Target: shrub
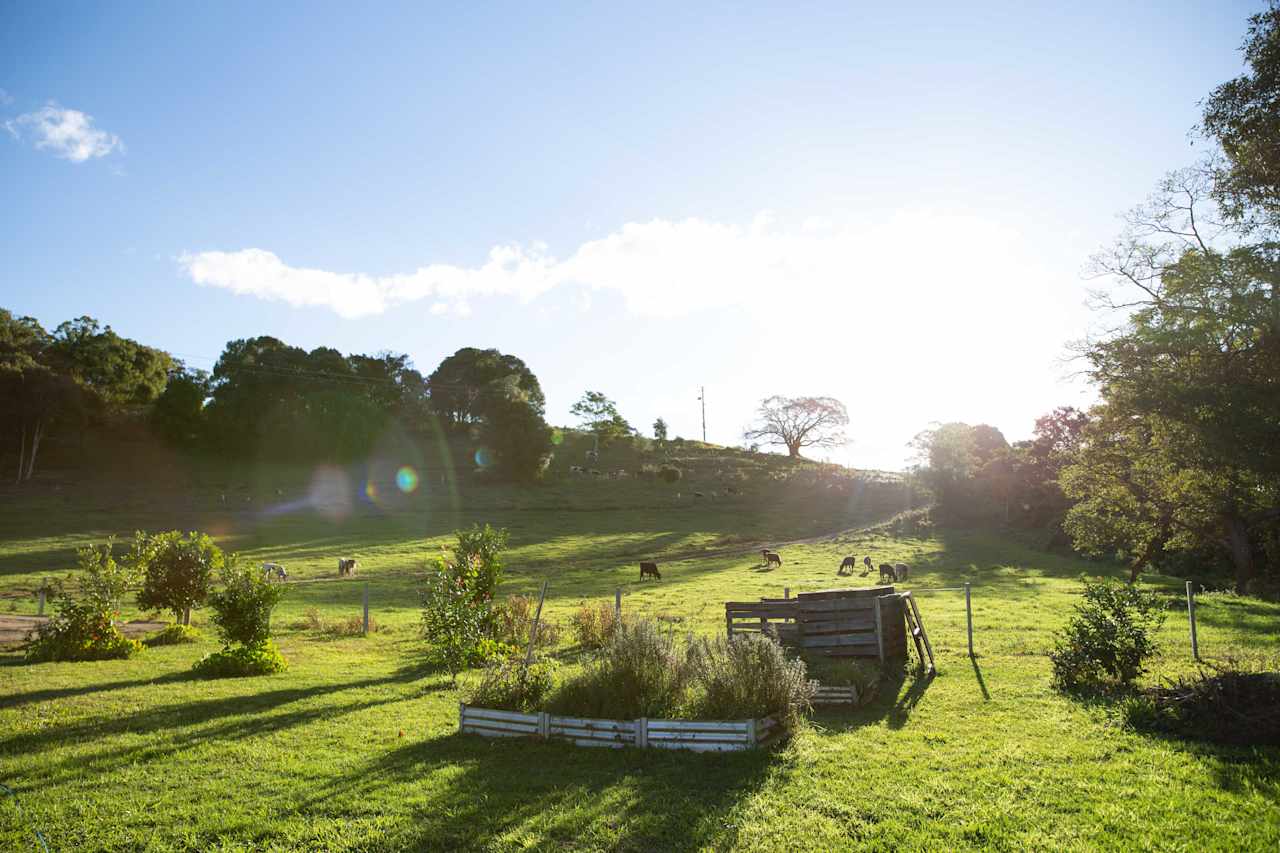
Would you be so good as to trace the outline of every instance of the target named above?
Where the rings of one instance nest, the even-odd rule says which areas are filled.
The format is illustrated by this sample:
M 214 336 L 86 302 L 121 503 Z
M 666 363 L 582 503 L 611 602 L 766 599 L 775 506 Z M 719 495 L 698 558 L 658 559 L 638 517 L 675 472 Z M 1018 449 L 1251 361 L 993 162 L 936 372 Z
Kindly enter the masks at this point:
M 198 630 L 187 625 L 177 624 L 172 624 L 156 633 L 149 636 L 142 641 L 145 646 L 150 647 L 194 643 L 203 638 Z
M 1280 746 L 1280 673 L 1268 671 L 1252 671 L 1232 661 L 1224 665 L 1205 665 L 1196 676 L 1147 690 L 1126 700 L 1122 707 L 1123 716 L 1129 727 L 1178 737 L 1234 746 Z
M 193 666 L 193 671 L 197 676 L 205 678 L 242 677 L 272 674 L 284 671 L 289 666 L 273 642 L 268 640 L 259 644 L 225 647 L 219 651 L 206 655 Z
M 112 555 L 112 542 L 103 545 L 83 547 L 77 551 L 78 566 L 83 573 L 79 583 L 79 598 L 72 597 L 62 582 L 55 585 L 53 605 L 56 615 L 37 629 L 37 635 L 26 649 L 25 656 L 28 661 L 85 661 L 126 658 L 142 650 L 143 646 L 136 641 L 123 636 L 113 621 L 119 616 L 120 601 L 134 577 L 127 566 L 116 563 Z
M 1050 653 L 1055 688 L 1067 692 L 1092 690 L 1119 685 L 1128 685 L 1144 671 L 1143 662 L 1156 652 L 1154 635 L 1165 616 L 1159 597 L 1134 586 L 1103 581 L 1091 582 L 1086 580 L 1082 601 L 1075 606 L 1075 614 L 1056 638 L 1054 648 Z
M 284 587 L 266 580 L 261 574 L 243 565 L 234 557 L 226 562 L 221 573 L 223 588 L 209 595 L 208 600 L 214 611 L 212 619 L 227 646 L 234 643 L 248 647 L 261 646 L 271 638 L 270 621 L 272 612 L 284 594 Z
M 689 680 L 688 661 L 671 634 L 663 631 L 657 622 L 649 620 L 625 620 L 617 625 L 616 631 L 599 658 L 588 665 L 581 675 L 565 683 L 551 701 L 552 709 L 564 713 L 615 718 L 658 717 L 673 715 L 685 702 Z
M 809 681 L 804 660 L 788 660 L 779 642 L 762 635 L 741 635 L 728 640 L 721 636 L 711 641 L 703 640 L 692 644 L 690 658 L 693 678 L 698 694 L 693 706 L 696 715 L 705 719 L 733 720 L 759 718 L 775 713 L 788 725 L 795 724 L 810 707 L 815 685 Z
M 620 620 L 614 605 L 604 601 L 583 604 L 571 618 L 570 623 L 579 644 L 583 649 L 594 650 L 601 649 L 612 640 L 621 621 L 627 621 L 625 617 Z
M 661 480 L 667 483 L 675 483 L 682 479 L 683 473 L 681 469 L 675 466 L 669 465 L 663 465 L 659 470 L 658 475 Z M 677 438 L 677 443 L 681 440 Z
M 134 569 L 143 576 L 143 586 L 137 598 L 138 606 L 145 610 L 166 610 L 173 613 L 175 621 L 184 621 L 189 610 L 202 604 L 208 595 L 213 574 L 224 567 L 224 555 L 209 536 L 195 532 L 184 535 L 177 530 L 151 536 L 142 531 L 137 531 L 129 560 Z
M 536 606 L 531 598 L 521 595 L 512 595 L 495 607 L 495 638 L 505 643 L 518 647 L 527 646 L 529 638 Z M 549 647 L 557 645 L 560 638 L 560 627 L 544 616 L 540 619 L 536 642 L 537 647 Z
M 471 693 L 468 703 L 487 708 L 521 712 L 530 712 L 540 708 L 554 687 L 557 668 L 553 661 L 541 661 L 532 663 L 526 670 L 519 661 L 509 659 L 486 668 L 480 682 Z
M 123 636 L 112 620 L 113 612 L 104 610 L 90 602 L 78 602 L 64 599 L 54 604 L 58 611 L 50 620 L 39 627 L 35 639 L 26 647 L 25 658 L 31 662 L 62 661 L 92 661 L 131 657 L 144 648 L 141 643 Z

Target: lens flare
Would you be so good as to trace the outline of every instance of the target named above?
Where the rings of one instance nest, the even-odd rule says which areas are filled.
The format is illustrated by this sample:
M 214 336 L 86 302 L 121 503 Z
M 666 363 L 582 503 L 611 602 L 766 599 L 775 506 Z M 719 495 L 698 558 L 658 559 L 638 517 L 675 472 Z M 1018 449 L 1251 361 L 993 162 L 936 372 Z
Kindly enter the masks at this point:
M 412 493 L 417 489 L 419 482 L 419 478 L 417 473 L 411 466 L 402 466 L 397 471 L 395 476 L 396 484 L 400 491 L 406 494 Z
M 364 491 L 367 498 L 370 502 L 376 503 L 378 498 L 378 489 L 376 484 L 371 480 L 366 482 Z
M 492 463 L 492 454 L 487 448 L 481 447 L 476 450 L 474 456 L 474 460 L 477 466 L 481 468 L 488 468 Z

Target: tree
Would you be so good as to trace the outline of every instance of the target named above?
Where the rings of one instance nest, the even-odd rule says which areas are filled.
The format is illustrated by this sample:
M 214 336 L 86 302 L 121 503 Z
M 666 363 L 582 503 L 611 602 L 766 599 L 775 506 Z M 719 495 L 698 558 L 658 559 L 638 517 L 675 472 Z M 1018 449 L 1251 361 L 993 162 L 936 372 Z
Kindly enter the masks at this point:
M 545 399 L 537 378 L 522 360 L 515 356 L 502 354 L 496 349 L 478 349 L 466 347 L 445 358 L 425 381 L 431 409 L 450 429 L 464 429 L 480 420 L 481 415 L 478 406 L 485 389 L 493 382 L 514 376 L 516 386 L 526 395 L 527 402 L 540 416 L 544 413 Z
M 843 430 L 849 423 L 847 411 L 842 403 L 830 397 L 803 397 L 791 398 L 772 396 L 762 401 L 758 409 L 756 424 L 743 432 L 747 441 L 760 440 L 767 444 L 785 446 L 791 458 L 799 458 L 801 450 L 806 447 L 835 447 L 847 444 L 847 438 Z
M 580 400 L 571 407 L 571 413 L 579 418 L 580 424 L 583 428 L 593 432 L 602 445 L 615 439 L 626 437 L 636 432 L 619 413 L 616 404 L 602 393 L 595 391 L 587 391 Z
M 1081 353 L 1102 398 L 1077 460 L 1062 473 L 1066 493 L 1079 501 L 1068 515 L 1068 529 L 1082 548 L 1095 550 L 1111 542 L 1133 555 L 1133 574 L 1168 550 L 1186 549 L 1212 543 L 1225 550 L 1235 567 L 1237 590 L 1246 592 L 1255 576 L 1260 543 L 1280 522 L 1280 244 L 1256 223 L 1230 224 L 1206 232 L 1206 223 L 1218 220 L 1213 205 L 1215 172 L 1200 166 L 1171 174 L 1148 203 L 1134 210 L 1117 245 L 1094 258 L 1095 271 L 1118 283 L 1117 289 L 1096 294 L 1098 307 L 1125 320 L 1109 333 L 1081 345 Z M 1104 487 L 1114 500 L 1109 505 L 1096 496 Z
M 1016 458 L 1003 435 L 997 428 L 984 424 L 973 426 L 958 421 L 935 426 L 918 434 L 911 443 L 916 450 L 920 475 L 933 491 L 941 509 L 970 519 L 990 514 L 990 506 L 995 504 L 1007 521 L 1009 503 L 1015 488 Z
M 653 426 L 654 438 L 660 442 L 666 442 L 668 435 L 668 426 L 664 419 L 660 417 L 655 420 Z
M 481 418 L 480 439 L 495 454 L 498 473 L 507 479 L 519 482 L 530 482 L 539 478 L 549 464 L 552 432 L 540 413 L 530 401 L 527 393 L 520 389 L 515 376 L 508 376 L 491 384 L 479 398 L 476 408 Z
M 173 614 L 175 623 L 189 624 L 189 610 L 203 604 L 210 591 L 210 584 L 215 571 L 220 572 L 225 562 L 223 553 L 206 534 L 194 532 L 184 535 L 177 530 L 150 536 L 141 530 L 136 533 L 130 559 L 134 571 L 142 575 L 143 583 L 137 598 L 138 606 L 145 610 L 167 610 Z
M 67 373 L 58 371 L 52 365 L 51 349 L 53 338 L 31 317 L 16 318 L 8 311 L 0 308 L 0 426 L 18 446 L 15 482 L 20 483 L 32 477 L 41 443 L 50 428 L 60 420 L 77 418 L 85 403 L 85 395 L 80 385 Z
M 1226 161 L 1216 170 L 1215 195 L 1226 212 L 1238 220 L 1246 220 L 1255 215 L 1272 227 L 1280 226 L 1280 111 L 1276 108 L 1280 100 L 1280 5 L 1273 0 L 1266 10 L 1252 16 L 1242 51 L 1250 71 L 1217 87 L 1205 101 L 1201 127 L 1202 132 L 1221 146 Z
M 164 440 L 175 445 L 192 444 L 201 431 L 205 402 L 210 395 L 211 381 L 207 371 L 188 368 L 179 363 L 170 373 L 166 386 L 152 407 L 149 418 L 152 429 Z

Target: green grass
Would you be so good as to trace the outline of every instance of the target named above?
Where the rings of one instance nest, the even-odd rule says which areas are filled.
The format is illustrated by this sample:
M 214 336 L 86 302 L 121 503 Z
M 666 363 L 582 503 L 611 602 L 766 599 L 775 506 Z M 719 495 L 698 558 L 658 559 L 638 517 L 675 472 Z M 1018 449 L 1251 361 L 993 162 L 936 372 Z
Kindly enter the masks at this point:
M 1104 566 L 1042 553 L 994 535 L 945 531 L 924 540 L 854 532 L 782 548 L 783 567 L 762 571 L 751 544 L 806 539 L 823 530 L 854 529 L 886 511 L 817 489 L 759 488 L 739 500 L 678 505 L 664 486 L 607 482 L 559 485 L 536 491 L 469 488 L 382 514 L 369 511 L 330 521 L 311 515 L 225 516 L 224 540 L 258 559 L 279 559 L 296 579 L 274 622 L 291 669 L 277 676 L 204 682 L 186 677 L 192 662 L 217 646 L 210 629 L 200 643 L 155 648 L 130 661 L 23 666 L 15 655 L 0 658 L 0 781 L 16 793 L 22 812 L 0 791 L 0 849 L 33 849 L 37 827 L 55 850 L 702 849 L 1275 849 L 1280 842 L 1280 751 L 1213 748 L 1125 731 L 1107 705 L 1072 702 L 1050 691 L 1046 650 L 1071 609 L 1081 572 L 1100 573 Z M 563 623 L 581 602 L 623 590 L 628 611 L 678 618 L 681 628 L 710 633 L 723 628 L 722 601 L 842 585 L 835 570 L 845 553 L 908 563 L 941 671 L 932 681 L 906 676 L 886 683 L 874 704 L 854 713 L 820 713 L 782 749 L 760 754 L 713 755 L 581 749 L 569 745 L 462 737 L 456 733 L 459 690 L 422 666 L 413 575 L 452 527 L 474 520 L 508 525 L 514 534 L 506 592 L 532 593 L 549 578 L 547 616 Z M 0 583 L 23 613 L 34 607 L 26 594 L 43 572 L 64 566 L 74 544 L 140 525 L 154 529 L 202 522 L 201 510 L 131 499 L 115 509 L 83 498 L 50 507 L 41 495 L 10 497 L 0 524 Z M 1280 655 L 1280 605 L 1212 594 L 1199 600 L 1201 650 L 1208 657 Z M 1193 669 L 1176 579 L 1154 578 L 1171 607 L 1149 682 Z M 357 615 L 365 581 L 381 631 L 362 638 L 291 627 L 312 606 L 330 620 Z M 924 590 L 958 585 L 972 581 L 977 660 L 967 658 L 963 594 Z M 352 581 L 332 579 L 338 554 L 360 556 L 365 574 Z M 656 552 L 662 561 L 663 581 L 639 583 L 635 561 Z M 557 654 L 575 659 L 568 633 Z

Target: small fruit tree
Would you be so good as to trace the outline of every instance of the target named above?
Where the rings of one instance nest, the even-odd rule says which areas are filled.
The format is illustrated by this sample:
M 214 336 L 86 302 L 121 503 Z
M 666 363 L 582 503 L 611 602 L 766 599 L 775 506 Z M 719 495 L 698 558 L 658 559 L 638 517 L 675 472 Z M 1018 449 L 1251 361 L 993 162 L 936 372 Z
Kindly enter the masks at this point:
M 226 560 L 221 573 L 222 588 L 210 594 L 208 600 L 214 612 L 212 619 L 224 641 L 223 649 L 200 660 L 193 668 L 197 673 L 208 677 L 241 676 L 267 674 L 284 670 L 287 663 L 271 639 L 270 617 L 272 612 L 284 594 L 284 587 L 268 580 L 233 555 Z
M 493 607 L 494 596 L 501 580 L 503 566 L 501 555 L 508 542 L 507 530 L 478 524 L 468 529 L 455 531 L 456 542 L 451 554 L 435 557 L 422 587 L 422 632 L 431 646 L 432 656 L 448 669 L 454 682 L 462 669 L 501 655 L 511 650 L 494 639 L 498 621 Z
M 150 536 L 143 531 L 137 531 L 129 559 L 134 569 L 144 579 L 137 600 L 140 608 L 150 610 L 167 610 L 173 614 L 175 623 L 189 624 L 191 608 L 201 606 L 209 595 L 212 578 L 225 564 L 224 554 L 207 534 L 192 532 L 185 535 L 176 530 Z

